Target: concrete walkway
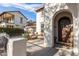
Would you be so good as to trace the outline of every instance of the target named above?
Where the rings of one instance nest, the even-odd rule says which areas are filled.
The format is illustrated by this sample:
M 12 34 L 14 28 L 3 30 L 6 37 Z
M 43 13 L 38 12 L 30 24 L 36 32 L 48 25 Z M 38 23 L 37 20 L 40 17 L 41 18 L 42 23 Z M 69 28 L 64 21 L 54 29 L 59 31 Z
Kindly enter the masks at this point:
M 65 48 L 63 48 L 57 45 L 56 47 L 53 48 L 46 48 L 43 46 L 44 45 L 44 40 L 41 39 L 29 40 L 27 41 L 27 56 L 61 56 L 61 55 L 64 56 L 64 54 L 67 54 L 67 56 L 70 56 L 74 54 L 68 53 L 72 51 L 72 49 L 67 50 Z M 4 53 L 1 55 L 6 56 L 6 53 Z M 65 53 L 62 53 L 62 52 L 65 52 Z M 63 55 L 62 55 L 63 54 Z
M 45 41 L 40 39 L 37 39 L 33 40 L 28 40 L 27 43 L 27 52 L 28 54 L 26 55 L 31 56 L 59 56 L 59 54 L 62 55 L 62 54 L 60 53 L 64 51 L 65 53 L 63 55 L 66 54 L 68 55 L 66 56 L 70 56 L 72 54 L 68 53 L 71 52 L 71 50 L 67 50 L 64 48 L 55 47 L 53 48 L 46 48 L 43 46 L 44 42 Z M 69 52 L 67 52 L 65 51 L 69 51 Z

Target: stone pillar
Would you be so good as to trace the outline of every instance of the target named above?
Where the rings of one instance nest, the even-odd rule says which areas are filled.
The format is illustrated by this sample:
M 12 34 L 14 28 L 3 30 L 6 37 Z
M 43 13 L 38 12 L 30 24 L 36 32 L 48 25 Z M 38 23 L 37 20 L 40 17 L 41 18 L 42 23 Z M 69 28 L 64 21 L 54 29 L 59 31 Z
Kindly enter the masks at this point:
M 9 39 L 9 41 L 7 47 L 7 56 L 26 56 L 26 40 L 23 38 L 12 38 L 14 39 Z
M 73 48 L 73 53 L 74 53 L 74 55 L 78 55 L 79 51 L 78 51 L 78 40 L 79 38 L 78 38 L 78 25 L 75 25 L 75 24 L 77 24 L 78 21 L 76 22 L 76 21 L 74 23 L 76 23 L 74 24 L 74 48 Z M 76 19 L 75 19 L 76 20 Z
M 44 19 L 45 17 L 44 22 L 44 46 L 47 47 L 53 47 L 54 45 L 54 38 L 53 35 L 54 37 L 53 24 L 53 20 L 52 16 L 53 16 L 52 10 L 50 6 L 52 4 L 46 4 L 44 10 Z M 53 7 L 53 6 L 52 5 L 52 7 Z
M 53 25 L 53 21 L 51 17 L 51 20 L 47 21 L 50 23 L 45 22 L 45 26 L 44 35 L 44 46 L 47 47 L 53 47 L 54 45 L 54 36 Z
M 77 11 L 76 11 L 78 14 L 76 15 L 78 16 L 73 19 L 74 27 L 74 35 L 75 33 L 74 38 L 74 46 L 73 51 L 74 55 L 79 55 L 79 9 L 79 4 L 77 4 Z

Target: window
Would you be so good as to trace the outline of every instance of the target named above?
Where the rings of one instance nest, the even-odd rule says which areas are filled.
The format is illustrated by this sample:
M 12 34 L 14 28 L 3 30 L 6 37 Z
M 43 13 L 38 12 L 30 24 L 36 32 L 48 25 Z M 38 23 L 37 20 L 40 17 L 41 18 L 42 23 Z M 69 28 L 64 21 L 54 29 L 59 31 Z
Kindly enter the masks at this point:
M 13 28 L 13 25 L 7 25 L 7 28 Z
M 41 27 L 41 32 L 44 32 L 44 24 L 42 22 Z
M 42 11 L 41 17 L 44 17 L 44 11 Z
M 23 23 L 23 19 L 24 18 L 20 17 L 20 23 Z
M 3 18 L 3 22 L 8 23 L 9 23 L 9 18 Z

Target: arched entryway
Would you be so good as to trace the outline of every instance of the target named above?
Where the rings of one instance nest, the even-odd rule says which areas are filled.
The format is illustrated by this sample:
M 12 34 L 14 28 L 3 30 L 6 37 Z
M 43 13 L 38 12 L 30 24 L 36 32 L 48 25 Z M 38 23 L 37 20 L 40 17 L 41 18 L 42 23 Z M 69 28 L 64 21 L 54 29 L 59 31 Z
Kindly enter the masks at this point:
M 61 17 L 58 22 L 58 41 L 61 42 L 66 42 L 68 39 L 67 38 L 63 40 L 62 37 L 65 33 L 64 34 L 62 33 L 64 28 L 66 28 L 66 26 L 71 24 L 71 22 L 69 18 L 70 17 Z
M 68 27 L 69 26 L 73 25 L 73 19 L 72 15 L 69 11 L 65 10 L 61 11 L 57 11 L 59 12 L 55 13 L 54 18 L 54 44 L 59 43 L 67 43 L 68 37 L 68 36 L 70 34 L 66 33 L 63 34 L 64 29 Z M 64 39 L 63 40 L 64 34 L 68 34 L 66 38 Z M 72 29 L 73 29 L 73 28 L 72 27 Z

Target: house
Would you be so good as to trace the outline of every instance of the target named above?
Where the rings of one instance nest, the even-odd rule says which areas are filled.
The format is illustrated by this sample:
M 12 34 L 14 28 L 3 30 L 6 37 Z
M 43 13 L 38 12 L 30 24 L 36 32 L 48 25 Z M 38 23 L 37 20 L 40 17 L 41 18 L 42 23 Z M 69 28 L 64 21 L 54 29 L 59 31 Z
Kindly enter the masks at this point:
M 38 8 L 34 11 L 36 11 L 36 31 L 38 34 L 39 35 L 44 32 L 44 9 L 43 11 L 44 7 L 43 5 L 42 7 Z
M 36 22 L 28 22 L 28 24 L 26 26 L 26 30 L 29 36 L 28 35 L 29 38 L 27 39 L 35 39 L 36 37 Z
M 63 37 L 62 33 L 64 28 L 67 28 L 68 26 L 73 28 L 70 29 L 72 30 L 71 34 L 73 31 L 73 39 L 70 35 L 70 38 L 72 38 L 72 42 L 74 42 L 69 44 L 73 44 L 72 51 L 75 55 L 79 55 L 79 4 L 77 3 L 47 3 L 43 6 L 45 7 L 42 9 L 41 8 L 37 10 L 37 15 L 36 24 L 37 32 L 41 33 L 39 32 L 41 32 L 41 28 L 40 23 L 41 25 L 40 21 L 42 17 L 41 18 L 42 14 L 41 15 L 42 11 L 44 12 L 43 17 L 42 21 L 43 19 L 44 21 L 43 20 L 44 24 L 44 46 L 47 47 L 55 47 L 55 45 L 59 43 L 60 44 L 62 44 L 62 42 L 66 45 L 69 43 L 67 41 L 70 39 L 67 39 L 68 37 L 65 39 L 64 40 L 65 40 L 64 42 L 62 36 Z
M 15 28 L 24 28 L 24 27 L 26 24 L 28 19 L 19 11 L 6 11 L 0 14 L 0 27 L 4 27 Z
M 37 32 L 36 31 L 36 22 L 30 22 L 32 23 L 28 23 L 26 26 L 27 30 L 32 32 L 33 33 Z

